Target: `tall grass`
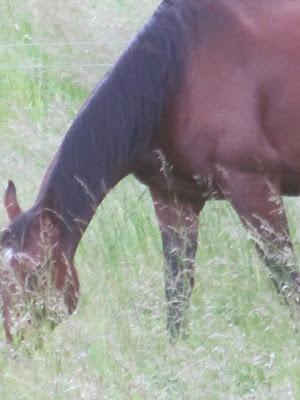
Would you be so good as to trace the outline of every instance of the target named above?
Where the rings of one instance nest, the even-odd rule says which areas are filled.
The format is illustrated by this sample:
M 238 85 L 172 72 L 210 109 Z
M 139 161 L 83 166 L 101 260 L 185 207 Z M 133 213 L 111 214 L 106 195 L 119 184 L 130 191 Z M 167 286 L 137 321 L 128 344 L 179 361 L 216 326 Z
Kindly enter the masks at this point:
M 169 345 L 165 331 L 165 307 L 161 243 L 149 195 L 144 187 L 130 177 L 125 180 L 105 199 L 83 239 L 76 257 L 82 290 L 78 311 L 52 333 L 45 332 L 45 346 L 40 350 L 30 351 L 30 342 L 19 349 L 15 358 L 2 346 L 0 356 L 0 400 L 87 399 L 233 400 L 242 399 L 300 399 L 300 341 L 286 308 L 274 293 L 265 271 L 236 215 L 225 202 L 208 203 L 201 217 L 195 288 L 191 303 L 189 337 L 173 346 Z M 74 67 L 75 64 L 101 64 L 113 62 L 159 1 L 149 0 L 103 0 L 99 2 L 89 0 L 56 2 L 45 0 L 24 2 L 3 0 L 0 18 L 0 180 L 2 190 L 8 177 L 16 181 L 22 205 L 30 206 L 46 168 L 74 115 L 88 93 L 89 88 L 105 73 L 105 67 Z M 299 208 L 296 200 L 287 203 L 294 243 L 299 251 Z M 40 64 L 54 67 L 25 69 L 19 66 Z M 8 221 L 0 207 L 1 227 Z M 54 44 L 71 42 L 72 46 L 48 46 Z M 15 47 L 1 46 L 8 43 L 19 45 Z M 58 69 L 57 64 L 73 65 Z M 26 46 L 34 43 L 45 44 L 38 46 Z

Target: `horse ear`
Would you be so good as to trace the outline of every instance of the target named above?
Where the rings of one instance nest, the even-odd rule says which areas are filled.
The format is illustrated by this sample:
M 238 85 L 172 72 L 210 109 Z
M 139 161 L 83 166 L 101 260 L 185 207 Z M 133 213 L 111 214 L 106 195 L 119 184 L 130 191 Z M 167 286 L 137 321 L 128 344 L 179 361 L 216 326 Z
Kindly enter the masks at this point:
M 22 212 L 18 202 L 16 192 L 16 188 L 14 184 L 11 180 L 10 181 L 9 179 L 7 188 L 4 195 L 4 205 L 6 209 L 8 215 L 10 219 L 11 220 L 15 219 Z
M 42 205 L 43 212 L 43 216 L 46 217 L 50 218 L 50 220 L 54 221 L 60 219 L 61 217 L 61 210 L 62 210 L 60 202 L 54 190 L 55 189 L 49 188 L 44 198 Z

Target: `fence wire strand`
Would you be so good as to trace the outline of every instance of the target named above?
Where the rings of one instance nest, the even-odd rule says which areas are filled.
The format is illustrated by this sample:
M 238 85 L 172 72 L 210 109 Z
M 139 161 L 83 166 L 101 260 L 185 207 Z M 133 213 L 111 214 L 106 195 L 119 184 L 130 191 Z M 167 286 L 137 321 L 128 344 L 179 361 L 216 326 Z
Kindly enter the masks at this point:
M 26 43 L 0 43 L 0 49 L 3 48 L 5 49 L 10 48 L 34 47 L 63 47 L 88 46 L 92 46 L 101 44 L 101 42 L 99 41 L 77 41 L 75 42 L 64 42 L 56 43 L 46 42 Z
M 94 63 L 96 64 L 50 64 L 42 65 L 44 64 L 30 65 L 25 65 L 19 64 L 21 65 L 0 64 L 0 70 L 11 70 L 15 69 L 26 70 L 50 69 L 61 68 L 91 68 L 106 67 L 110 67 L 114 64 L 112 63 L 98 63 L 100 64 Z
M 31 65 L 19 64 L 0 64 L 0 70 L 14 70 L 18 69 L 23 70 L 53 69 L 68 68 L 88 68 L 111 67 L 113 64 L 113 62 L 108 62 L 106 63 L 75 63 L 67 64 L 63 63 L 45 64 L 35 64 Z M 8 50 L 12 49 L 31 48 L 52 48 L 75 47 L 87 47 L 101 45 L 101 41 L 75 41 L 73 42 L 61 42 L 57 43 L 49 42 L 22 43 L 0 43 L 0 51 Z M 117 45 L 122 45 L 122 42 Z

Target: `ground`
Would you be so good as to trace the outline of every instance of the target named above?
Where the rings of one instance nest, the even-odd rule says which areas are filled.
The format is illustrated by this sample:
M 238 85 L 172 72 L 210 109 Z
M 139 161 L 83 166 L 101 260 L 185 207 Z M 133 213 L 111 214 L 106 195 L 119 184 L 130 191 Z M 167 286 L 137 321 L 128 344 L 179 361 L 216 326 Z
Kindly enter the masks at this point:
M 165 308 L 161 243 L 147 189 L 130 177 L 124 181 L 105 199 L 82 241 L 76 258 L 82 289 L 78 311 L 52 333 L 44 331 L 44 346 L 35 352 L 30 339 L 19 349 L 15 358 L 3 348 L 0 354 L 0 398 L 4 400 L 85 399 L 181 400 L 300 399 L 300 338 L 286 308 L 276 295 L 246 233 L 231 208 L 224 202 L 215 202 L 207 205 L 201 218 L 195 289 L 190 310 L 190 334 L 186 340 L 170 346 L 165 330 Z M 3 193 L 7 179 L 14 179 L 24 208 L 29 207 L 34 199 L 44 172 L 72 119 L 93 86 L 103 75 L 159 2 L 152 0 L 77 0 L 60 2 L 47 0 L 12 1 L 2 0 L 0 20 L 0 186 Z M 298 199 L 287 201 L 293 240 L 299 255 L 299 203 Z M 4 227 L 7 221 L 3 207 L 0 207 L 0 226 Z

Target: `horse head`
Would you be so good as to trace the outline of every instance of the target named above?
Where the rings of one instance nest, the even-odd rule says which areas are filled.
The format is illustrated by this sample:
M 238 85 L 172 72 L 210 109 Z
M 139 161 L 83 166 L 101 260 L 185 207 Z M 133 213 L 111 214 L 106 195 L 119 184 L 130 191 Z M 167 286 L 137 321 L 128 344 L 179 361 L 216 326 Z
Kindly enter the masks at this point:
M 49 191 L 43 199 L 26 212 L 22 211 L 17 199 L 16 189 L 13 182 L 10 180 L 4 196 L 4 203 L 10 222 L 9 226 L 1 233 L 0 242 L 0 250 L 2 254 L 2 261 L 0 269 L 0 296 L 2 307 L 4 327 L 7 341 L 11 343 L 13 336 L 23 334 L 29 327 L 34 328 L 46 320 L 52 328 L 76 308 L 79 290 L 79 284 L 76 271 L 73 265 L 72 259 L 66 250 L 66 240 L 63 227 L 63 222 L 60 217 L 59 204 L 53 191 Z

